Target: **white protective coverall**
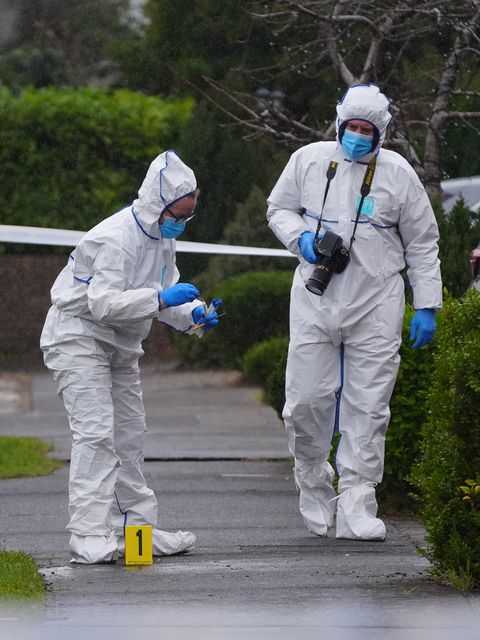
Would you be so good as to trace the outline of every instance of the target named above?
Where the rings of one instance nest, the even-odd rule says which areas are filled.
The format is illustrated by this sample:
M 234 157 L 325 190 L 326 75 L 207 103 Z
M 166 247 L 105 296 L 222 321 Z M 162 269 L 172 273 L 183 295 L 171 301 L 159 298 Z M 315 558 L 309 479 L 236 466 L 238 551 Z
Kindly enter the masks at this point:
M 134 204 L 105 219 L 86 234 L 70 256 L 68 263 L 56 280 L 51 291 L 52 305 L 48 313 L 41 337 L 45 364 L 53 372 L 58 394 L 62 394 L 73 437 L 70 471 L 68 529 L 71 533 L 70 546 L 73 561 L 88 563 L 111 561 L 124 549 L 124 525 L 157 525 L 157 502 L 153 492 L 146 484 L 143 472 L 145 417 L 137 358 L 143 355 L 142 340 L 148 335 L 153 317 L 185 333 L 192 324 L 192 311 L 199 301 L 159 310 L 158 292 L 177 283 L 179 276 L 175 263 L 175 240 L 162 238 L 159 231 L 159 218 L 165 207 L 196 190 L 195 175 L 171 149 L 159 155 L 151 164 Z M 193 548 L 196 537 L 190 532 L 169 533 L 153 529 L 153 551 L 155 555 L 172 554 Z
M 291 454 L 295 457 L 295 480 L 300 492 L 300 510 L 307 528 L 316 535 L 325 536 L 332 525 L 337 502 L 336 536 L 342 538 L 381 540 L 385 538 L 385 525 L 376 516 L 375 486 L 382 480 L 385 436 L 390 416 L 389 403 L 398 371 L 404 303 L 404 282 L 400 274 L 406 261 L 416 309 L 437 309 L 441 306 L 442 292 L 437 246 L 438 228 L 428 197 L 415 172 L 406 160 L 393 151 L 380 149 L 390 118 L 388 100 L 375 85 L 357 85 L 349 89 L 337 107 L 337 142 L 348 120 L 363 119 L 374 125 L 376 148 L 358 161 L 352 161 L 336 142 L 320 142 L 307 145 L 293 154 L 268 199 L 268 219 L 270 228 L 286 247 L 300 259 L 291 288 L 290 317 L 290 340 L 286 376 L 286 402 L 283 414 Z M 303 232 L 316 230 L 326 186 L 326 173 L 331 159 L 339 163 L 326 200 L 321 226 L 339 235 L 348 249 L 367 163 L 378 152 L 377 164 L 370 193 L 362 209 L 349 264 L 343 273 L 333 275 L 322 297 L 309 292 L 305 286 L 315 267 L 302 258 L 298 243 Z M 328 459 L 336 419 L 341 437 L 336 456 L 340 495 L 337 501 L 332 487 L 333 471 Z

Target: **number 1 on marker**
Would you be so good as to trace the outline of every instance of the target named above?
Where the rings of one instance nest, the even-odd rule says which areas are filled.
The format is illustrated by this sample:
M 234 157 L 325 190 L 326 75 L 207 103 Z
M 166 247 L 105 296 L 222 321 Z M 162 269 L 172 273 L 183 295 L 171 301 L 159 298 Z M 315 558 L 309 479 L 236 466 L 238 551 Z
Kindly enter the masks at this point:
M 127 525 L 125 528 L 125 565 L 150 565 L 153 563 L 152 544 L 152 525 Z

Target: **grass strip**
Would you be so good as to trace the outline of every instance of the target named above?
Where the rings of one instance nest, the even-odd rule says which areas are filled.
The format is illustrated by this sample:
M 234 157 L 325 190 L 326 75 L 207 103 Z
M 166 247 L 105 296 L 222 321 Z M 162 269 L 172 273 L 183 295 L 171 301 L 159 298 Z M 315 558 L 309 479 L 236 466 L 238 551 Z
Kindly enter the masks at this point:
M 62 462 L 48 457 L 45 454 L 52 450 L 53 446 L 33 437 L 0 436 L 0 478 L 29 477 L 47 475 L 62 465 Z
M 22 552 L 0 550 L 0 598 L 8 600 L 33 599 L 38 599 L 43 598 L 46 592 L 44 580 L 38 572 L 38 568 L 34 560 L 29 556 Z

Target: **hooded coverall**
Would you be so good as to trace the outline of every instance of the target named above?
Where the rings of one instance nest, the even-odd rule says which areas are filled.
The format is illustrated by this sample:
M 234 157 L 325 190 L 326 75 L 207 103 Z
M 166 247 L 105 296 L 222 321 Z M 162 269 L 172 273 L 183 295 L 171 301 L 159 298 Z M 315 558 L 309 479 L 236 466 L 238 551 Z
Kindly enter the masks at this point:
M 290 316 L 290 339 L 286 375 L 286 401 L 283 413 L 290 451 L 295 460 L 294 476 L 300 492 L 300 510 L 307 528 L 316 535 L 325 536 L 337 510 L 336 537 L 343 538 L 383 540 L 386 526 L 376 516 L 375 486 L 382 480 L 385 436 L 390 416 L 389 403 L 398 371 L 404 303 L 404 282 L 400 273 L 407 263 L 416 309 L 437 309 L 441 307 L 442 290 L 438 256 L 438 228 L 427 194 L 410 164 L 394 151 L 380 149 L 390 117 L 388 100 L 375 85 L 357 85 L 349 89 L 337 107 L 337 142 L 319 142 L 308 145 L 294 152 L 269 197 L 267 217 L 270 228 L 286 247 L 300 258 L 291 289 Z M 348 266 L 343 273 L 333 275 L 323 296 L 314 295 L 304 286 L 316 267 L 303 258 L 298 245 L 300 236 L 306 231 L 316 232 L 327 181 L 326 174 L 331 159 L 339 162 L 336 174 L 331 182 L 322 217 L 322 228 L 340 236 L 348 249 L 360 198 L 360 190 L 368 163 L 374 154 L 378 154 L 372 186 L 362 208 Z M 376 147 L 357 161 L 352 161 L 339 144 L 347 123 L 354 119 L 365 120 L 374 126 Z M 340 494 L 338 500 L 332 485 L 334 473 L 328 461 L 335 422 L 341 435 L 336 455 Z
M 173 150 L 161 154 L 152 162 L 134 203 L 98 224 L 83 237 L 54 283 L 51 292 L 52 305 L 47 316 L 41 338 L 45 364 L 53 373 L 58 393 L 62 395 L 73 436 L 69 486 L 70 546 L 72 561 L 87 563 L 111 561 L 124 546 L 123 525 L 157 525 L 157 502 L 152 490 L 147 487 L 143 473 L 145 417 L 140 380 L 138 358 L 143 355 L 142 342 L 148 334 L 154 317 L 184 333 L 192 326 L 192 309 L 199 305 L 197 301 L 159 310 L 158 292 L 176 284 L 180 276 L 175 264 L 175 240 L 162 238 L 159 229 L 159 219 L 165 207 L 196 190 L 196 181 L 193 171 L 183 163 Z M 190 532 L 167 533 L 153 528 L 153 553 L 157 555 L 177 553 L 193 548 L 196 537 Z

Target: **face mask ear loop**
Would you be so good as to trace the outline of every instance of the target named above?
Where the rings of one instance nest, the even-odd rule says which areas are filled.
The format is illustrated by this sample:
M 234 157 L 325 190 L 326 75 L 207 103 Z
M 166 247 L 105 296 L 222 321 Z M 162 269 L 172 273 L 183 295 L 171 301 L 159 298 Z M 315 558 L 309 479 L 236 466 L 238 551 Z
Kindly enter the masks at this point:
M 338 165 L 338 162 L 330 161 L 326 174 L 327 182 L 325 190 L 322 204 L 321 213 L 318 221 L 317 228 L 315 234 L 314 242 L 318 241 L 318 236 L 320 232 L 324 208 L 330 185 L 331 181 L 335 176 Z

